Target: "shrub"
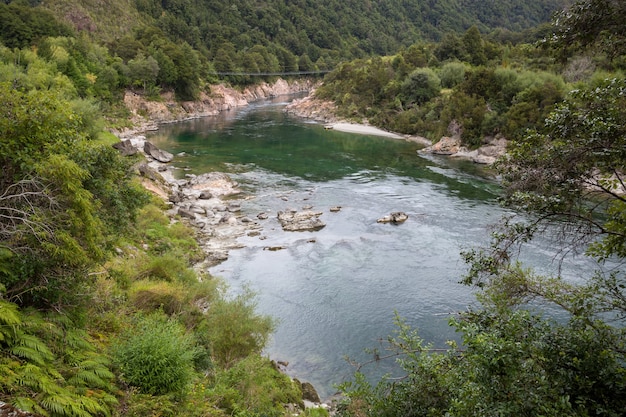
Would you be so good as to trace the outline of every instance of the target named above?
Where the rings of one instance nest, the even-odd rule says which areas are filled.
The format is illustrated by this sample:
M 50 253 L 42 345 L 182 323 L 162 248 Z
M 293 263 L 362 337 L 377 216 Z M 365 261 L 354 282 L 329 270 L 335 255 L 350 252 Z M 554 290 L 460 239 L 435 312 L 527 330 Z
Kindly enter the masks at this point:
M 301 400 L 302 394 L 300 388 L 287 376 L 276 369 L 269 360 L 258 355 L 252 355 L 242 360 L 229 369 L 218 373 L 215 377 L 214 383 L 209 391 L 209 397 L 217 398 L 219 407 L 225 409 L 229 414 L 238 411 L 243 415 L 255 415 L 278 416 L 284 415 L 284 405 L 289 403 L 302 405 Z
M 229 367 L 238 360 L 254 353 L 259 353 L 264 347 L 269 335 L 273 330 L 273 323 L 270 317 L 258 315 L 255 311 L 256 304 L 252 302 L 253 294 L 247 291 L 232 300 L 224 299 L 216 300 L 210 307 L 207 315 L 207 319 L 200 324 L 196 332 L 206 331 L 207 337 L 211 344 L 216 362 Z
M 139 393 L 135 390 L 131 390 L 127 398 L 127 406 L 124 412 L 124 416 L 129 417 L 152 417 L 156 416 L 167 417 L 173 417 L 179 415 L 179 405 L 171 395 L 161 395 L 157 396 Z
M 440 94 L 441 83 L 439 78 L 431 68 L 418 68 L 409 75 L 402 84 L 401 91 L 404 99 L 403 101 L 408 104 L 415 103 L 419 105 L 423 104 Z
M 445 64 L 444 64 L 438 74 L 441 81 L 441 86 L 445 88 L 452 88 L 456 86 L 461 83 L 464 79 L 466 67 L 465 65 L 459 62 L 450 62 Z
M 174 320 L 168 318 L 161 312 L 156 312 L 145 316 L 139 315 L 134 325 L 128 331 L 123 334 L 113 350 L 113 357 L 121 372 L 122 379 L 130 385 L 138 388 L 142 393 L 154 395 L 172 394 L 182 395 L 190 382 L 193 375 L 193 364 L 195 353 L 195 348 L 192 337 L 186 333 L 184 328 Z
M 145 266 L 141 275 L 149 278 L 171 282 L 177 282 L 192 283 L 197 281 L 195 273 L 189 267 L 188 260 L 174 252 L 170 252 L 160 256 L 151 258 L 146 266 Z
M 185 290 L 182 285 L 160 281 L 140 280 L 142 281 L 135 282 L 129 292 L 129 298 L 133 306 L 146 312 L 152 312 L 161 309 L 165 314 L 170 315 L 176 314 L 181 312 L 185 304 L 186 300 Z

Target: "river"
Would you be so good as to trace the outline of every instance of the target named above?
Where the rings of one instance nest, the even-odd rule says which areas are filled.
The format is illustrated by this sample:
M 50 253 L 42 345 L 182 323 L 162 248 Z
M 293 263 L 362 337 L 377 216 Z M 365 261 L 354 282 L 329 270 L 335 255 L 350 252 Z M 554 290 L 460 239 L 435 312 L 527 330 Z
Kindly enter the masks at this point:
M 346 360 L 367 361 L 364 348 L 375 348 L 394 331 L 394 311 L 418 330 L 422 338 L 438 347 L 457 337 L 447 324 L 450 315 L 475 303 L 471 289 L 458 283 L 466 268 L 460 256 L 460 251 L 489 242 L 489 228 L 504 212 L 495 202 L 500 188 L 485 168 L 444 157 L 424 157 L 417 153 L 420 145 L 408 141 L 325 130 L 324 126 L 284 114 L 284 101 L 268 101 L 212 117 L 165 126 L 147 138 L 158 146 L 177 155 L 173 163 L 181 174 L 220 171 L 229 173 L 250 197 L 242 202 L 242 214 L 254 219 L 260 213 L 269 213 L 260 236 L 240 238 L 244 249 L 231 251 L 229 259 L 210 270 L 211 274 L 224 278 L 235 294 L 247 286 L 257 293 L 258 311 L 276 318 L 277 326 L 265 353 L 274 359 L 288 362 L 288 374 L 313 384 L 323 398 L 331 397 L 337 384 L 350 378 L 355 370 Z M 320 212 L 327 227 L 315 232 L 284 232 L 276 219 L 277 211 L 308 206 Z M 535 267 L 551 269 L 552 256 L 549 248 L 536 246 L 529 255 Z M 410 218 L 400 225 L 378 223 L 376 219 L 395 211 L 404 211 Z M 374 379 L 395 369 L 392 362 L 384 362 L 363 369 Z M 330 212 L 332 206 L 341 206 L 340 212 Z M 285 247 L 274 252 L 267 247 Z

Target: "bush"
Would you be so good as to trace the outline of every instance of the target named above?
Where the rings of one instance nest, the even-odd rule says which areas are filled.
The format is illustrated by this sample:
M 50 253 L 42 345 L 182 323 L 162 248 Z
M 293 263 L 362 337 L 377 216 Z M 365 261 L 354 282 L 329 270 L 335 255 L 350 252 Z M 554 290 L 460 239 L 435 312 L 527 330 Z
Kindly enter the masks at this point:
M 133 306 L 148 313 L 161 309 L 166 314 L 170 316 L 181 312 L 186 303 L 185 290 L 182 285 L 178 284 L 160 281 L 141 280 L 133 283 L 132 287 L 129 292 L 129 298 Z
M 209 396 L 218 399 L 218 406 L 230 413 L 238 411 L 243 415 L 253 415 L 280 416 L 284 415 L 284 405 L 289 403 L 302 405 L 301 400 L 302 394 L 300 388 L 286 375 L 278 371 L 269 360 L 257 355 L 252 355 L 239 362 L 231 368 L 216 375 L 214 383 L 209 391 Z
M 253 353 L 260 353 L 265 346 L 269 335 L 273 330 L 273 323 L 271 318 L 259 315 L 255 312 L 256 304 L 252 302 L 253 294 L 248 291 L 232 300 L 222 299 L 214 301 L 211 305 L 207 315 L 207 319 L 198 325 L 196 332 L 201 332 L 203 327 L 212 348 L 216 362 L 227 367 L 231 366 L 237 361 Z
M 464 79 L 466 69 L 465 65 L 459 62 L 451 62 L 443 65 L 439 73 L 439 77 L 441 81 L 441 86 L 445 88 L 452 88 L 460 84 Z
M 179 323 L 166 317 L 162 312 L 156 312 L 146 316 L 139 316 L 135 324 L 126 332 L 122 335 L 113 350 L 114 361 L 120 370 L 122 379 L 130 385 L 138 388 L 142 393 L 154 395 L 174 394 L 182 395 L 190 382 L 193 375 L 193 364 L 196 351 L 192 338 Z
M 441 82 L 439 78 L 431 68 L 418 68 L 409 75 L 402 84 L 401 89 L 405 104 L 410 104 L 414 103 L 420 105 L 427 102 L 440 94 Z

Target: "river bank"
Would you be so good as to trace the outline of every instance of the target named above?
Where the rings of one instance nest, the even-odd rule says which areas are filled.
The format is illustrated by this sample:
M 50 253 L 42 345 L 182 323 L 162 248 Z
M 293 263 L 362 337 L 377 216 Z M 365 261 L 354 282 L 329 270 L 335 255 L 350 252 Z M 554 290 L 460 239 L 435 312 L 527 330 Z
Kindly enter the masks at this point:
M 254 101 L 306 92 L 313 87 L 310 81 L 287 82 L 282 79 L 273 84 L 263 84 L 240 91 L 222 85 L 212 86 L 210 95 L 203 94 L 199 101 L 178 103 L 166 93 L 160 102 L 149 101 L 133 92 L 126 92 L 125 102 L 131 112 L 133 127 L 122 131 L 112 131 L 120 140 L 121 147 L 129 154 L 142 153 L 146 161 L 138 164 L 137 169 L 143 187 L 161 198 L 168 206 L 166 213 L 173 222 L 181 221 L 191 226 L 195 232 L 197 241 L 204 254 L 204 258 L 193 267 L 202 274 L 208 274 L 210 268 L 228 259 L 229 251 L 244 247 L 237 240 L 243 236 L 256 236 L 263 240 L 263 222 L 273 214 L 260 212 L 254 219 L 241 214 L 241 204 L 255 196 L 244 194 L 238 184 L 225 173 L 211 172 L 199 175 L 188 174 L 180 179 L 177 171 L 169 162 L 173 156 L 167 152 L 156 149 L 146 140 L 145 133 L 156 130 L 163 124 L 172 123 L 209 116 L 247 106 Z M 307 407 L 331 407 L 322 401 L 311 383 L 297 381 L 301 384 L 304 402 Z M 277 368 L 289 375 L 288 363 L 275 358 Z M 298 213 L 316 220 L 319 213 L 305 211 Z
M 308 79 L 289 81 L 279 79 L 273 83 L 262 83 L 247 87 L 241 90 L 222 84 L 212 85 L 209 91 L 202 91 L 196 101 L 178 101 L 172 92 L 163 93 L 158 100 L 150 100 L 145 96 L 132 91 L 126 91 L 124 98 L 124 103 L 130 113 L 130 127 L 119 129 L 111 129 L 111 132 L 122 140 L 131 138 L 152 131 L 158 130 L 159 125 L 173 123 L 215 115 L 224 112 L 247 106 L 253 102 L 270 98 L 308 92 L 314 89 L 316 82 Z
M 415 135 L 406 135 L 394 132 L 390 132 L 380 128 L 371 125 L 365 120 L 360 123 L 353 122 L 337 117 L 338 110 L 334 102 L 317 99 L 314 94 L 315 90 L 313 88 L 306 97 L 294 100 L 286 106 L 285 111 L 289 114 L 323 123 L 327 128 L 352 133 L 389 137 L 396 139 L 402 139 L 422 144 L 426 147 L 432 145 L 432 141 L 426 138 Z
M 319 121 L 332 129 L 354 133 L 383 136 L 411 141 L 425 145 L 419 153 L 428 154 L 443 155 L 455 158 L 463 158 L 479 164 L 491 165 L 506 152 L 508 141 L 502 138 L 485 138 L 483 145 L 477 149 L 469 149 L 462 144 L 460 131 L 460 127 L 452 123 L 449 129 L 452 136 L 445 136 L 436 142 L 424 137 L 416 135 L 407 135 L 388 131 L 372 126 L 365 120 L 360 123 L 354 123 L 338 118 L 336 105 L 332 102 L 316 98 L 313 89 L 308 96 L 292 101 L 286 108 L 286 112 L 297 116 Z

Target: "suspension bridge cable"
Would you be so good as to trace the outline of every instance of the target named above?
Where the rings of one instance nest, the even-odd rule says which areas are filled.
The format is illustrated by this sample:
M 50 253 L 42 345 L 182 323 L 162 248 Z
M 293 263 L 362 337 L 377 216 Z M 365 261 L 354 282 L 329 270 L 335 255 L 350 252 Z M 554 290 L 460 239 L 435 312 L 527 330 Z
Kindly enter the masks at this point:
M 314 75 L 325 74 L 330 72 L 333 70 L 320 70 L 316 71 L 303 71 L 281 72 L 259 72 L 255 73 L 239 72 L 211 72 L 207 74 L 211 75 L 232 76 L 275 76 L 298 75 Z

